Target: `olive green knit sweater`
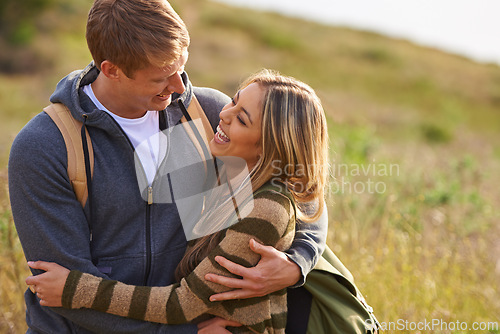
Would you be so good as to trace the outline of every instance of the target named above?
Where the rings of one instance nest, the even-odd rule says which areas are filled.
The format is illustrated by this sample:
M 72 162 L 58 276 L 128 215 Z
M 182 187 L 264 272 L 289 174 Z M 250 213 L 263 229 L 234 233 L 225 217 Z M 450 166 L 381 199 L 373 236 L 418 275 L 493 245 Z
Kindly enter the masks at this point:
M 208 301 L 211 295 L 231 289 L 207 281 L 203 278 L 208 272 L 236 278 L 213 259 L 219 255 L 247 267 L 255 266 L 261 257 L 249 249 L 249 240 L 253 238 L 266 245 L 271 245 L 282 251 L 288 249 L 294 237 L 295 219 L 295 209 L 289 198 L 281 193 L 270 190 L 265 190 L 254 196 L 254 206 L 250 214 L 237 223 L 228 228 L 220 244 L 186 277 L 177 283 L 164 287 L 144 287 L 127 285 L 116 281 L 107 280 L 77 271 L 70 271 L 63 293 L 63 308 L 88 308 L 121 316 L 153 322 L 173 324 L 181 324 L 197 320 L 199 316 L 209 314 L 242 323 L 243 327 L 230 329 L 234 332 L 283 333 L 286 325 L 286 289 L 261 297 L 248 299 L 214 302 Z

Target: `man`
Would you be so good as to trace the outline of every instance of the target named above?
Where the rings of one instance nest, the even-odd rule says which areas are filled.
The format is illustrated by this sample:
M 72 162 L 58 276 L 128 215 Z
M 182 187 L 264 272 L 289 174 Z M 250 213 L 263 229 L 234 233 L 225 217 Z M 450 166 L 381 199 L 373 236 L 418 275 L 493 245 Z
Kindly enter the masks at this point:
M 9 185 L 13 215 L 21 242 L 27 259 L 53 261 L 69 268 L 137 285 L 159 286 L 174 282 L 174 271 L 185 250 L 186 239 L 175 203 L 147 201 L 136 177 L 134 149 L 154 133 L 178 125 L 183 115 L 176 100 L 188 107 L 195 94 L 214 129 L 219 122 L 218 113 L 229 100 L 227 96 L 213 89 L 193 87 L 184 71 L 188 56 L 189 36 L 185 25 L 166 0 L 96 0 L 89 14 L 86 38 L 94 61 L 84 71 L 75 71 L 60 81 L 50 101 L 66 104 L 75 119 L 82 121 L 89 132 L 94 150 L 94 171 L 89 198 L 83 210 L 76 198 L 68 178 L 66 148 L 61 134 L 49 116 L 43 112 L 34 117 L 19 134 L 13 144 L 9 162 Z M 323 250 L 327 225 L 325 219 L 316 223 L 299 226 L 293 246 L 287 254 L 254 243 L 250 246 L 263 257 L 255 268 L 244 268 L 224 259 L 219 263 L 243 279 L 229 278 L 207 275 L 207 279 L 236 289 L 214 297 L 219 300 L 260 296 L 293 284 L 300 285 Z M 66 310 L 41 307 L 35 294 L 27 289 L 26 296 L 28 333 L 197 333 L 197 325 L 169 326 L 121 318 L 89 310 Z M 152 190 L 155 186 L 155 171 L 164 158 L 157 156 L 153 159 L 141 159 L 144 177 Z M 185 154 L 192 142 L 170 142 L 167 155 Z M 200 332 L 231 325 L 220 318 L 199 324 Z M 200 183 L 195 176 L 204 174 L 193 172 L 187 188 Z

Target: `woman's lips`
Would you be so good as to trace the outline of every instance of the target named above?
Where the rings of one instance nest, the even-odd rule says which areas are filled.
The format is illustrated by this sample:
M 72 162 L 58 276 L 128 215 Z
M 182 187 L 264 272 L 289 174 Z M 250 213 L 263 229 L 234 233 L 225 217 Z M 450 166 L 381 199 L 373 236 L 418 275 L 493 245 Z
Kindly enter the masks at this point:
M 217 126 L 217 131 L 214 136 L 214 140 L 219 144 L 225 144 L 229 142 L 230 140 L 229 138 L 221 128 L 220 126 L 221 125 Z

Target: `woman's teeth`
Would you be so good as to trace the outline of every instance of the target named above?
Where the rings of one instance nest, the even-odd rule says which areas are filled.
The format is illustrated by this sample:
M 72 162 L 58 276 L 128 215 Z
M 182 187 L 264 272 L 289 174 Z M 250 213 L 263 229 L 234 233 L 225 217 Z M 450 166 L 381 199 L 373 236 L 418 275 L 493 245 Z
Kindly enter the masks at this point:
M 220 141 L 227 142 L 231 141 L 230 140 L 229 138 L 223 131 L 220 127 L 221 126 L 217 126 L 217 130 L 216 135 Z

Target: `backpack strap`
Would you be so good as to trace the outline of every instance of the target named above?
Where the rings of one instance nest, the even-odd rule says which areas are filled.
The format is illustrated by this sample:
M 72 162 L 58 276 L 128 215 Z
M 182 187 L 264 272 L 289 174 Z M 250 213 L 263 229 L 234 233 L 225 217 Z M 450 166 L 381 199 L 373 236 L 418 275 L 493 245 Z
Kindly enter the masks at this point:
M 192 119 L 201 119 L 203 129 L 206 135 L 205 139 L 207 144 L 214 138 L 214 133 L 211 125 L 205 113 L 196 97 L 193 94 L 192 100 L 187 110 Z M 199 130 L 201 133 L 201 125 L 197 124 Z
M 82 122 L 75 120 L 69 110 L 63 103 L 55 103 L 48 106 L 43 109 L 52 119 L 59 129 L 64 139 L 67 151 L 68 167 L 67 165 L 68 176 L 71 183 L 77 199 L 84 208 L 88 197 L 87 178 L 85 166 L 85 162 L 84 153 L 82 149 L 82 139 L 81 134 Z M 93 175 L 94 163 L 94 157 L 92 143 L 88 131 L 86 132 L 90 162 L 91 175 Z
M 179 100 L 179 106 L 183 113 L 183 117 L 181 118 L 181 122 L 185 130 L 202 158 L 205 169 L 207 172 L 207 162 L 205 161 L 212 159 L 211 153 L 208 149 L 209 142 L 213 139 L 214 133 L 211 125 L 205 113 L 196 97 L 193 95 L 189 106 L 186 110 L 182 102 Z
M 68 163 L 67 169 L 69 178 L 76 196 L 83 208 L 86 204 L 88 196 L 87 180 L 86 173 L 84 151 L 81 149 L 83 145 L 81 135 L 82 122 L 75 120 L 69 110 L 63 103 L 55 103 L 48 106 L 43 109 L 52 119 L 60 131 L 64 139 L 67 151 Z M 206 161 L 212 158 L 208 148 L 208 143 L 212 140 L 214 133 L 206 115 L 194 94 L 187 111 L 181 107 L 184 115 L 181 120 L 188 134 L 202 158 L 206 170 L 207 170 Z M 94 165 L 94 157 L 92 143 L 88 131 L 86 132 L 90 162 L 91 175 L 93 175 Z M 188 125 L 188 121 L 196 120 L 193 127 Z M 204 145 L 201 144 L 199 136 Z M 194 132 L 195 128 L 198 135 Z

